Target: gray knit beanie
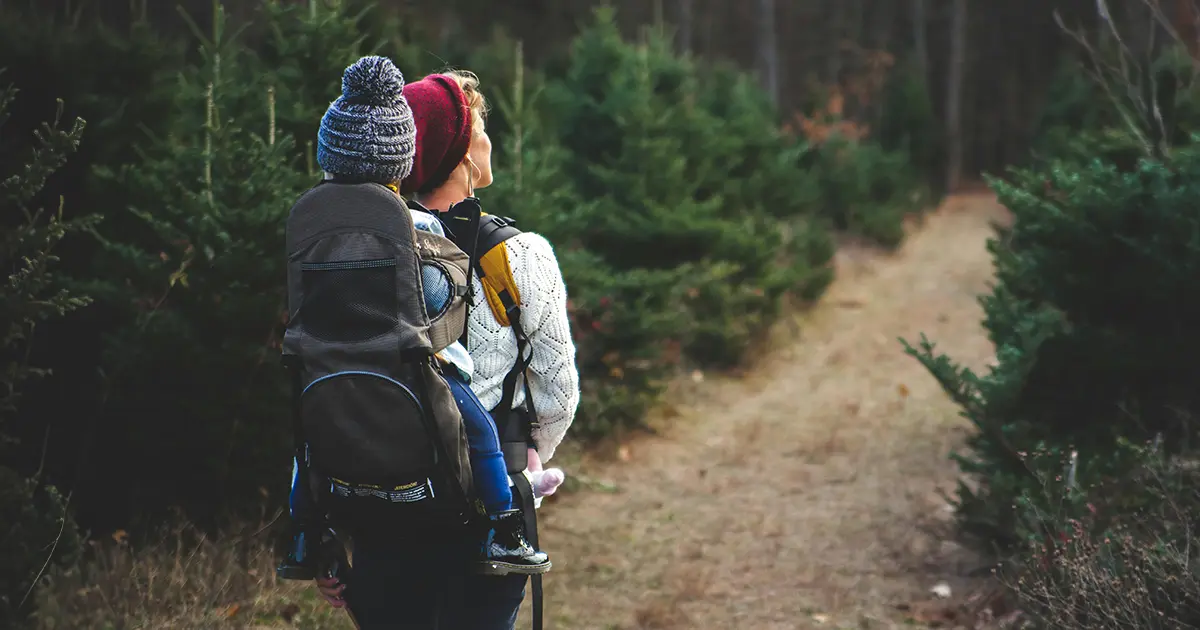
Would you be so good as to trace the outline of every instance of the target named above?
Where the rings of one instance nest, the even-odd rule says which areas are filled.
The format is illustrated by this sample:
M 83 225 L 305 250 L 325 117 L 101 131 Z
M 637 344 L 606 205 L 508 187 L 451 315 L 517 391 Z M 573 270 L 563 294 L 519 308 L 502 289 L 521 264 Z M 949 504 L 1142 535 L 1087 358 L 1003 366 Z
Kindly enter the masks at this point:
M 323 170 L 330 174 L 388 184 L 399 182 L 410 173 L 415 152 L 415 126 L 412 113 L 403 94 L 404 78 L 390 59 L 378 56 L 368 56 L 360 59 L 346 69 L 342 81 L 342 95 L 329 106 L 320 123 L 316 160 Z

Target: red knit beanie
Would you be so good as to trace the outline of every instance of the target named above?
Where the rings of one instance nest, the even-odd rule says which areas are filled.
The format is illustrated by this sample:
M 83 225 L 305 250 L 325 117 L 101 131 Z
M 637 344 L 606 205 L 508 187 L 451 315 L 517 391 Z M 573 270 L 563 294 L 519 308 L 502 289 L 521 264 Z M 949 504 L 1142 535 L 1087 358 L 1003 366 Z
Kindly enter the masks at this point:
M 400 184 L 400 193 L 406 195 L 416 192 L 427 193 L 443 184 L 466 157 L 472 136 L 472 116 L 465 95 L 456 80 L 444 74 L 434 74 L 404 86 L 403 93 L 413 114 L 416 128 L 416 153 L 411 172 Z

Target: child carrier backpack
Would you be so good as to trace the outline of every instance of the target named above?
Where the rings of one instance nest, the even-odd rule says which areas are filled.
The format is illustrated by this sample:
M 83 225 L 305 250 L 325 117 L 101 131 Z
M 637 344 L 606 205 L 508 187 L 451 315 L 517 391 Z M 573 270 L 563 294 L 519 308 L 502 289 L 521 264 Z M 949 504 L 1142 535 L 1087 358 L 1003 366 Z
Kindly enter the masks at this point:
M 434 355 L 458 338 L 465 327 L 469 273 L 469 256 L 448 239 L 416 228 L 402 199 L 386 186 L 367 182 L 325 180 L 304 194 L 292 207 L 286 228 L 289 317 L 283 343 L 284 362 L 292 373 L 296 457 L 318 510 L 332 525 L 350 530 L 375 524 L 437 528 L 470 524 L 478 513 L 461 416 L 446 383 L 438 376 Z M 431 267 L 445 274 L 454 288 L 452 298 L 440 313 L 425 313 L 421 270 Z

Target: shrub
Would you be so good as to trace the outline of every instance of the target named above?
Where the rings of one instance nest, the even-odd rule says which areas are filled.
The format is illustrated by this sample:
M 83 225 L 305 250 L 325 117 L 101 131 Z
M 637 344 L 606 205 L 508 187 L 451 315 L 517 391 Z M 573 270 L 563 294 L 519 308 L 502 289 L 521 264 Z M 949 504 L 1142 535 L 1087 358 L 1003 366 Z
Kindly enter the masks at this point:
M 1122 454 L 1139 462 L 1124 476 L 1090 488 L 1071 488 L 1051 475 L 1039 475 L 1047 489 L 1059 489 L 1049 511 L 1030 511 L 1038 517 L 1037 529 L 1028 533 L 1022 550 L 1025 561 L 1008 573 L 1008 581 L 1021 602 L 1022 608 L 1045 627 L 1067 630 L 1085 629 L 1114 630 L 1129 628 L 1166 629 L 1195 628 L 1200 622 L 1200 576 L 1194 568 L 1198 555 L 1194 545 L 1200 527 L 1194 518 L 1200 505 L 1196 460 L 1192 457 L 1163 457 L 1153 446 L 1122 446 Z
M 1133 462 L 1116 454 L 1121 439 L 1139 443 L 1161 434 L 1168 451 L 1186 444 L 1193 430 L 1188 421 L 1200 406 L 1194 383 L 1200 372 L 1193 358 L 1200 346 L 1192 324 L 1200 314 L 1200 298 L 1193 289 L 1200 280 L 1200 213 L 1200 147 L 1180 148 L 1168 163 L 1143 158 L 1129 173 L 1098 160 L 1082 168 L 1063 162 L 1013 171 L 1011 181 L 989 179 L 1001 202 L 1013 212 L 1015 223 L 988 244 L 996 266 L 996 283 L 990 295 L 983 296 L 984 326 L 996 348 L 996 364 L 981 376 L 957 365 L 922 338 L 919 348 L 903 345 L 928 368 L 980 431 L 969 439 L 969 454 L 956 455 L 963 470 L 980 481 L 979 489 L 959 488 L 959 513 L 966 530 L 1004 548 L 1016 544 L 1019 514 L 1016 498 L 1041 486 L 1022 457 L 1037 451 L 1058 459 L 1077 451 L 1076 481 L 1083 486 L 1126 474 Z
M 774 125 L 772 110 L 746 77 L 726 70 L 723 79 L 704 86 L 690 61 L 674 56 L 667 41 L 651 35 L 642 46 L 622 41 L 609 11 L 600 10 L 596 22 L 576 38 L 568 64 L 521 101 L 523 109 L 516 112 L 514 94 L 495 96 L 512 135 L 497 162 L 517 166 L 482 195 L 491 209 L 514 216 L 555 243 L 571 297 L 570 307 L 585 395 L 574 434 L 597 435 L 637 423 L 667 379 L 685 362 L 715 367 L 735 363 L 772 320 L 785 292 L 814 298 L 828 281 L 832 246 L 824 230 L 808 221 L 810 196 L 803 186 L 792 186 L 799 154 Z
M 1194 64 L 1184 43 L 1169 43 L 1147 66 L 1145 72 L 1152 77 L 1154 90 L 1143 88 L 1119 77 L 1107 75 L 1122 65 L 1114 63 L 1098 82 L 1090 61 L 1069 56 L 1062 59 L 1034 127 L 1033 156 L 1043 161 L 1070 159 L 1083 164 L 1097 157 L 1116 164 L 1123 169 L 1133 168 L 1138 158 L 1148 154 L 1146 144 L 1158 136 L 1165 136 L 1165 144 L 1172 146 L 1190 143 L 1193 134 L 1200 132 L 1200 99 L 1196 98 Z M 1153 106 L 1162 121 L 1145 119 L 1137 110 L 1146 105 L 1153 91 Z M 1115 55 L 1106 46 L 1099 46 L 1099 55 L 1106 60 Z
M 894 247 L 903 240 L 905 216 L 923 211 L 933 200 L 910 156 L 905 149 L 887 149 L 868 138 L 869 128 L 843 116 L 844 100 L 836 91 L 826 104 L 809 115 L 796 113 L 792 122 L 784 126 L 788 133 L 804 140 L 800 157 L 796 165 L 808 181 L 801 180 L 800 187 L 812 187 L 808 193 L 819 216 L 837 229 L 862 236 L 888 247 Z M 896 144 L 907 141 L 891 128 L 889 141 Z
M 26 477 L 7 467 L 0 466 L 0 522 L 4 522 L 5 534 L 0 540 L 0 561 L 6 569 L 0 579 L 0 622 L 7 628 L 22 627 L 37 607 L 38 591 L 61 571 L 77 562 L 83 552 L 83 539 L 68 511 L 69 499 L 60 494 L 54 486 L 45 485 L 35 477 Z
M 944 177 L 945 145 L 942 125 L 935 115 L 927 78 L 922 75 L 920 65 L 912 58 L 905 58 L 888 74 L 884 87 L 883 104 L 876 130 L 870 135 L 885 151 L 900 153 L 908 156 L 912 169 L 931 185 L 929 205 L 936 204 L 944 192 Z
M 146 515 L 161 513 L 166 506 L 182 505 L 199 524 L 210 524 L 216 504 L 227 510 L 258 505 L 260 485 L 278 478 L 288 459 L 288 402 L 286 384 L 278 364 L 279 342 L 286 313 L 284 287 L 284 227 L 288 210 L 300 193 L 316 181 L 296 154 L 292 138 L 271 125 L 270 76 L 261 72 L 254 57 L 226 32 L 222 14 L 218 13 L 213 37 L 205 39 L 199 64 L 182 70 L 175 85 L 178 102 L 171 133 L 142 145 L 139 162 L 100 168 L 100 175 L 131 192 L 130 215 L 140 220 L 139 230 L 119 233 L 101 229 L 104 252 L 95 262 L 93 294 L 120 315 L 121 326 L 106 334 L 105 366 L 107 397 L 102 413 L 109 431 L 97 445 L 102 452 L 121 453 L 121 458 L 107 459 L 95 474 L 93 497 L 117 505 L 130 500 Z M 120 478 L 122 484 L 98 484 L 98 480 Z
M 930 202 L 927 189 L 917 184 L 918 178 L 911 167 L 907 153 L 887 151 L 875 144 L 835 135 L 813 149 L 802 164 L 814 174 L 819 184 L 820 213 L 839 229 L 861 235 L 886 246 L 893 247 L 900 244 L 904 236 L 904 219 L 911 214 L 922 212 Z
M 85 121 L 77 117 L 68 129 L 60 128 L 62 103 L 52 124 L 44 123 L 36 134 L 31 158 L 16 172 L 0 181 L 0 214 L 3 218 L 3 236 L 0 241 L 0 265 L 9 272 L 0 289 L 0 331 L 4 331 L 0 352 L 0 453 L 9 455 L 14 445 L 7 426 L 21 399 L 20 394 L 31 380 L 46 376 L 50 371 L 28 364 L 30 342 L 35 326 L 87 305 L 88 300 L 57 287 L 51 270 L 58 261 L 53 251 L 66 234 L 91 227 L 93 221 L 63 220 L 61 203 L 51 213 L 34 205 L 49 177 L 62 166 L 81 141 Z M 31 477 L 7 466 L 0 466 L 0 522 L 4 533 L 0 538 L 0 565 L 5 568 L 0 577 L 0 625 L 8 627 L 20 624 L 29 612 L 29 595 L 41 579 L 64 564 L 73 562 L 79 553 L 82 540 L 67 510 L 69 501 L 53 486 L 45 484 L 39 468 Z M 9 105 L 17 94 L 11 85 L 0 92 L 0 126 L 5 122 Z

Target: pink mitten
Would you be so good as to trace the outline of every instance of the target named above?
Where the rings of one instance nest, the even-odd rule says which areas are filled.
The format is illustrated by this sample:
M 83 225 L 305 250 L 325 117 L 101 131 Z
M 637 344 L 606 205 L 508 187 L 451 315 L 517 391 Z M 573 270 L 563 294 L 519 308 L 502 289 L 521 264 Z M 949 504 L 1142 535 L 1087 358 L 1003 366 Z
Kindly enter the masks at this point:
M 544 470 L 532 471 L 530 475 L 535 497 L 544 497 L 555 493 L 558 487 L 562 484 L 565 479 L 565 473 L 560 469 L 554 468 Z

